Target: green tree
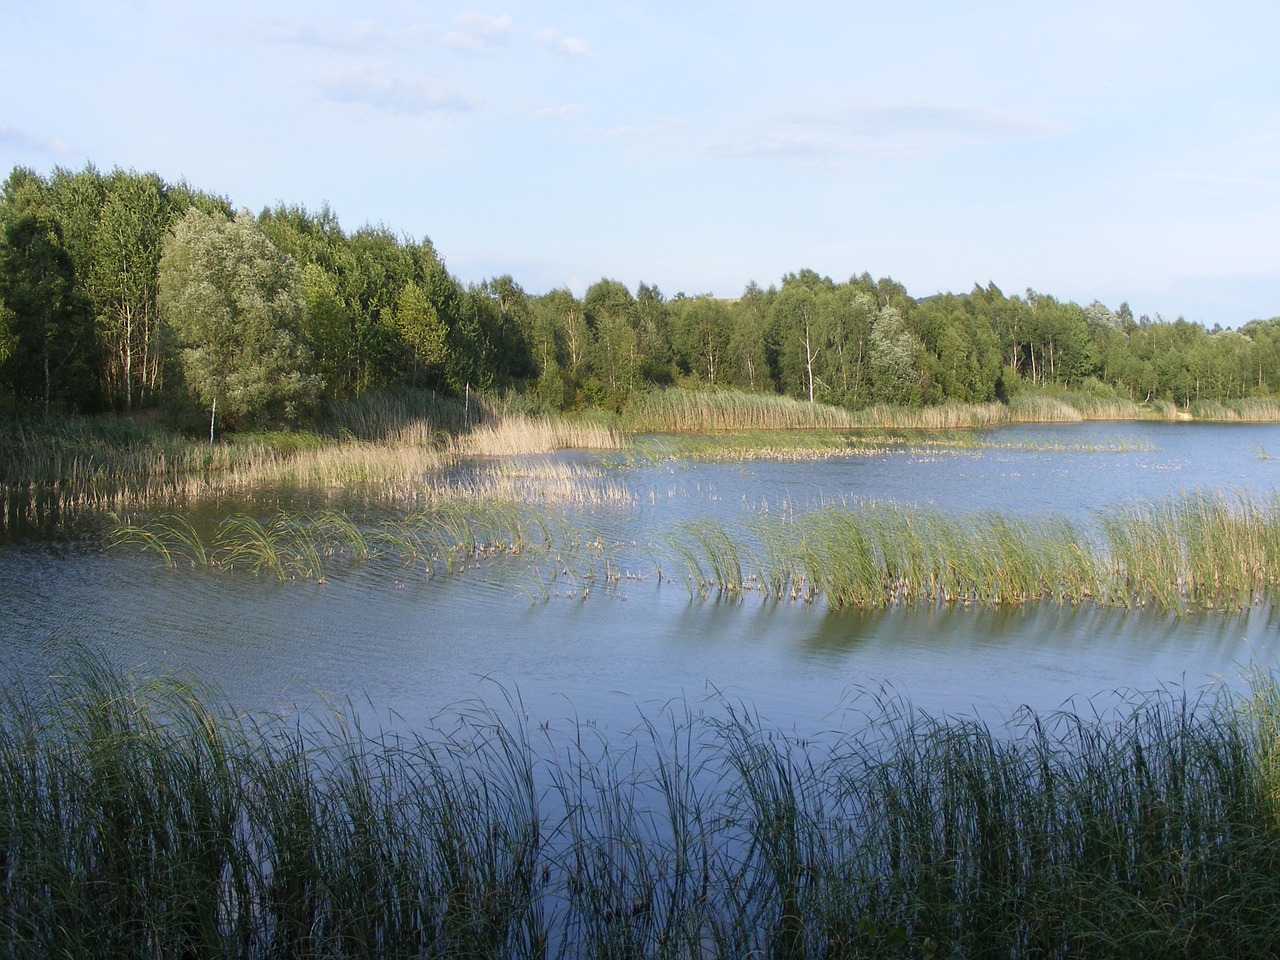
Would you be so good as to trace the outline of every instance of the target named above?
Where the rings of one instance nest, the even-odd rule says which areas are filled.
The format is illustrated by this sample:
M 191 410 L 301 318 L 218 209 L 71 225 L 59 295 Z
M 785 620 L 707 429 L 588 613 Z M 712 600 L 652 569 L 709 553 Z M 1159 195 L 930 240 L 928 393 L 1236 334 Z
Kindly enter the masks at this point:
M 148 400 L 158 387 L 161 368 L 158 329 L 158 268 L 163 239 L 172 217 L 166 201 L 164 185 L 159 177 L 123 173 L 117 170 L 105 183 L 105 195 L 89 245 L 89 287 L 103 350 L 105 389 L 111 404 L 127 408 Z
M 921 400 L 921 386 L 918 365 L 923 346 L 917 337 L 907 329 L 897 308 L 888 305 L 882 309 L 872 325 L 869 338 L 869 355 L 868 359 L 873 396 L 876 401 L 905 405 L 918 404 Z
M 772 386 L 768 359 L 767 328 L 768 304 L 764 292 L 752 281 L 745 289 L 742 297 L 732 304 L 730 311 L 730 326 L 727 356 L 731 369 L 731 382 L 754 391 L 763 390 Z
M 724 301 L 708 296 L 679 297 L 674 301 L 675 323 L 679 351 L 686 369 L 701 381 L 713 386 L 726 382 L 728 356 L 730 345 L 731 321 L 730 309 Z
M 170 331 L 185 385 L 210 412 L 210 437 L 212 443 L 219 407 L 233 424 L 291 418 L 316 400 L 323 383 L 310 369 L 310 355 L 300 336 L 305 307 L 298 270 L 292 259 L 278 251 L 245 212 L 231 220 L 192 209 L 178 222 L 165 244 L 160 264 L 160 312 Z
M 66 247 L 59 223 L 47 214 L 28 212 L 7 223 L 0 246 L 0 303 L 7 320 L 3 338 L 8 345 L 5 378 L 18 399 L 41 402 L 46 415 L 54 402 L 78 409 L 91 409 L 99 405 L 98 353 L 90 316 L 76 282 L 72 258 Z
M 636 385 L 641 367 L 635 301 L 626 287 L 617 280 L 602 279 L 591 286 L 585 294 L 583 304 L 587 322 L 593 334 L 593 348 L 591 358 L 594 370 L 611 396 L 609 401 L 615 406 L 620 405 L 624 396 Z
M 412 366 L 411 385 L 417 386 L 419 373 L 432 375 L 442 366 L 446 355 L 447 328 L 433 305 L 416 282 L 410 280 L 402 290 L 395 307 L 395 325 L 409 350 Z

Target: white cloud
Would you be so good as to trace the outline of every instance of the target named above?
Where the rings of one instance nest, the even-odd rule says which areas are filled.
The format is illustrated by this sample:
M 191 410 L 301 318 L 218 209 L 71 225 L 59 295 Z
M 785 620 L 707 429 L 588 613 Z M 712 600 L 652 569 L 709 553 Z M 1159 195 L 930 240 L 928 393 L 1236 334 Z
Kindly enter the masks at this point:
M 366 64 L 352 70 L 321 80 L 319 86 L 326 99 L 349 103 L 360 103 L 393 113 L 404 114 L 419 114 L 438 111 L 469 111 L 478 105 L 478 98 L 464 91 L 454 83 L 433 78 L 388 72 L 382 65 Z
M 0 123 L 0 146 L 23 150 L 30 150 L 61 155 L 70 152 L 70 145 L 65 141 L 58 138 L 46 138 L 38 137 L 12 127 L 6 124 Z
M 443 42 L 459 52 L 473 56 L 481 56 L 490 54 L 499 46 L 505 44 L 515 33 L 511 16 L 506 14 L 498 16 L 494 16 L 473 12 L 462 12 L 454 20 L 457 29 L 451 31 L 443 37 Z
M 567 122 L 577 120 L 582 117 L 584 110 L 580 104 L 564 104 L 556 107 L 549 107 L 533 108 L 528 111 L 530 116 L 539 119 L 552 119 Z
M 275 41 L 313 47 L 353 51 L 391 43 L 395 38 L 395 33 L 370 21 L 360 21 L 339 25 L 325 25 L 308 21 L 298 20 L 289 22 L 277 21 L 265 31 L 266 38 Z
M 706 146 L 712 154 L 728 157 L 758 157 L 822 165 L 836 165 L 865 157 L 913 157 L 934 156 L 968 146 L 1004 141 L 1062 135 L 1069 132 L 1068 126 L 1029 115 L 942 104 L 887 104 L 850 107 L 825 111 L 800 111 L 762 119 L 758 126 L 763 129 L 713 138 Z
M 535 33 L 536 39 L 556 55 L 563 58 L 573 60 L 580 60 L 591 59 L 593 55 L 586 40 L 569 37 L 561 37 L 554 28 L 544 28 Z

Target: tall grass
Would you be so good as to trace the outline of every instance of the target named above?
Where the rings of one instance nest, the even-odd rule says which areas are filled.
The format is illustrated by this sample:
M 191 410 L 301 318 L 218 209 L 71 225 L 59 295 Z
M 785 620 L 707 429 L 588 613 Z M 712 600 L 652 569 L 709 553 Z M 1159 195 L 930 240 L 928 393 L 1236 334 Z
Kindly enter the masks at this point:
M 698 595 L 733 595 L 756 589 L 776 599 L 822 600 L 835 607 L 880 608 L 909 603 L 1019 604 L 1040 601 L 1068 604 L 1099 603 L 1152 607 L 1177 614 L 1189 609 L 1240 608 L 1272 595 L 1280 584 L 1280 496 L 1202 491 L 1150 503 L 1122 506 L 1101 515 L 1095 525 L 1081 525 L 1053 515 L 1028 519 L 991 511 L 966 516 L 893 504 L 868 504 L 859 508 L 828 508 L 795 517 L 767 518 L 749 530 L 731 531 L 708 520 L 678 528 L 667 544 L 671 565 Z
M 428 576 L 435 572 L 453 572 L 461 562 L 496 553 L 510 555 L 533 551 L 542 553 L 571 541 L 563 524 L 544 510 L 530 511 L 516 502 L 479 499 L 440 501 L 404 517 L 363 523 L 346 513 L 330 510 L 312 514 L 281 511 L 264 520 L 251 515 L 233 514 L 212 526 L 196 527 L 186 516 L 171 514 L 143 521 L 118 524 L 112 535 L 115 546 L 135 547 L 158 554 L 170 568 L 180 565 L 219 570 L 239 570 L 284 580 L 297 579 L 323 581 L 335 564 L 347 565 L 385 558 L 393 559 L 400 567 L 419 564 Z
M 1098 396 L 1084 391 L 1054 390 L 1027 391 L 1003 403 L 962 404 L 951 402 L 935 406 L 903 407 L 880 404 L 854 410 L 777 395 L 727 390 L 694 390 L 676 388 L 652 391 L 634 402 L 623 417 L 624 428 L 633 433 L 732 432 L 759 430 L 832 429 L 874 428 L 900 430 L 949 430 L 988 427 L 1021 422 L 1078 422 L 1083 420 L 1190 419 L 1191 415 L 1168 403 L 1139 404 L 1124 398 Z M 1236 406 L 1256 419 L 1280 419 L 1280 404 L 1248 401 Z
M 87 662 L 42 694 L 10 688 L 0 720 L 0 957 L 24 957 L 724 958 L 1269 956 L 1280 942 L 1280 842 L 1274 756 L 1280 699 L 1270 678 L 1259 678 L 1252 693 L 1134 695 L 1108 715 L 1020 715 L 1004 726 L 931 719 L 898 702 L 867 698 L 850 705 L 849 726 L 802 739 L 769 725 L 741 704 L 677 705 L 622 734 L 584 725 L 531 730 L 517 698 L 494 710 L 478 705 L 438 716 L 434 729 L 411 733 L 367 729 L 352 711 L 294 720 L 244 718 L 199 687 L 171 679 L 139 681 Z
M 400 396 L 371 395 L 336 405 L 316 431 L 292 431 L 240 436 L 214 443 L 181 436 L 160 424 L 117 419 L 62 418 L 0 421 L 0 524 L 39 523 L 84 509 L 174 508 L 229 495 L 246 495 L 283 486 L 304 488 L 321 494 L 348 489 L 385 501 L 395 501 L 464 458 L 526 455 L 572 448 L 615 449 L 623 445 L 621 434 L 605 425 L 505 414 L 497 403 L 474 397 L 469 405 L 453 399 L 413 394 Z

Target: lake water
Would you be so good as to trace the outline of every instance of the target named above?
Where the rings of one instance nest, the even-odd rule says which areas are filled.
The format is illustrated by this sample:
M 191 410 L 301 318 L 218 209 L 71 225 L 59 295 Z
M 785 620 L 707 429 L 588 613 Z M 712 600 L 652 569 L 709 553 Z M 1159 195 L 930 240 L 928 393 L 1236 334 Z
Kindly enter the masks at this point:
M 1234 614 L 1200 613 L 1181 617 L 1111 608 L 912 608 L 863 612 L 803 603 L 698 599 L 679 583 L 660 578 L 649 549 L 674 524 L 705 515 L 732 525 L 769 512 L 800 513 L 824 506 L 883 501 L 965 512 L 995 509 L 1026 516 L 1054 512 L 1085 523 L 1100 509 L 1198 489 L 1268 493 L 1280 484 L 1280 425 L 1099 423 L 1005 428 L 974 434 L 992 446 L 941 452 L 906 446 L 877 455 L 790 462 L 629 461 L 614 455 L 566 455 L 632 492 L 633 503 L 595 508 L 577 520 L 591 524 L 626 576 L 611 585 L 542 577 L 537 590 L 495 565 L 434 579 L 387 562 L 339 568 L 321 584 L 205 570 L 169 570 L 153 555 L 103 549 L 96 539 L 0 543 L 0 642 L 6 671 L 31 678 L 55 669 L 60 655 L 78 643 L 138 672 L 189 671 L 220 686 L 232 703 L 245 710 L 286 710 L 327 698 L 351 700 L 414 727 L 465 700 L 497 701 L 516 693 L 531 721 L 557 723 L 573 720 L 626 729 L 663 702 L 721 696 L 749 703 L 773 724 L 802 731 L 832 725 L 860 695 L 890 692 L 933 714 L 1006 717 L 1025 704 L 1039 711 L 1112 703 L 1118 692 L 1175 686 L 1198 690 L 1219 678 L 1235 679 L 1252 666 L 1273 668 L 1280 653 L 1280 621 L 1269 605 Z

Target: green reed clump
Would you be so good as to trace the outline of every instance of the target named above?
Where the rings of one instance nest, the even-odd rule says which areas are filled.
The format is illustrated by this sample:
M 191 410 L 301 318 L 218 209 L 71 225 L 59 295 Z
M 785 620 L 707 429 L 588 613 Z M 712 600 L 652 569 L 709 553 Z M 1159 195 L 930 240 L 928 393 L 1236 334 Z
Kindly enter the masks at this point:
M 533 734 L 517 698 L 498 711 L 477 705 L 438 715 L 433 729 L 413 733 L 367 729 L 352 710 L 295 718 L 244 718 L 197 685 L 172 679 L 135 680 L 86 659 L 43 692 L 10 687 L 0 718 L 0 957 L 564 957 L 852 958 L 894 956 L 1053 957 L 1268 956 L 1280 941 L 1280 817 L 1276 771 L 1280 703 L 1273 678 L 1256 677 L 1252 692 L 1134 694 L 1103 713 L 1022 714 L 1002 725 L 930 718 L 896 700 L 865 696 L 849 704 L 840 727 L 802 738 L 773 727 L 742 704 L 675 705 L 620 733 L 583 723 Z
M 281 579 L 325 580 L 325 571 L 336 563 L 351 564 L 386 558 L 398 560 L 402 565 L 421 563 L 429 574 L 437 566 L 452 572 L 462 562 L 496 554 L 519 554 L 528 551 L 543 552 L 568 535 L 545 506 L 537 511 L 515 502 L 476 499 L 461 501 L 440 501 L 404 517 L 362 523 L 343 512 L 298 513 L 283 511 L 265 519 L 243 514 L 231 515 L 215 525 L 196 526 L 184 515 L 163 515 L 152 520 L 118 523 L 112 538 L 115 546 L 131 546 L 159 554 L 167 565 L 242 571 Z
M 1280 497 L 1206 491 L 1112 509 L 1089 525 L 1052 515 L 1023 518 L 992 510 L 966 516 L 894 504 L 869 504 L 856 508 L 827 508 L 794 517 L 768 518 L 739 533 L 706 519 L 676 528 L 667 549 L 696 594 L 733 595 L 755 588 L 776 599 L 823 601 L 835 607 L 881 608 L 910 603 L 1023 604 L 1039 601 L 1147 606 L 1178 614 L 1189 609 L 1241 608 L 1271 595 L 1280 584 Z
M 821 428 L 848 428 L 856 425 L 852 416 L 843 408 L 822 404 L 814 404 L 771 393 L 754 393 L 732 390 L 694 390 L 674 388 L 650 391 L 638 398 L 628 406 L 623 423 L 626 429 L 634 433 L 697 432 Z
M 994 605 L 1037 601 L 1082 602 L 1097 595 L 1101 577 L 1094 550 L 1086 534 L 1062 518 L 1021 519 L 994 512 L 963 516 L 890 504 L 870 504 L 857 509 L 828 509 L 761 527 L 766 569 L 758 578 L 776 599 L 825 599 L 830 605 L 878 608 L 907 603 L 978 603 Z
M 1111 562 L 1109 578 L 1112 590 L 1122 597 L 1175 610 L 1187 607 L 1241 607 L 1264 597 L 1280 583 L 1280 498 L 1240 493 L 1231 496 L 1203 490 L 1148 504 L 1135 504 L 1115 510 L 1100 520 Z
M 739 539 L 735 537 L 722 525 L 710 520 L 702 519 L 682 524 L 666 538 L 673 567 L 688 586 L 692 595 L 738 596 L 748 585 L 742 562 L 742 549 Z

